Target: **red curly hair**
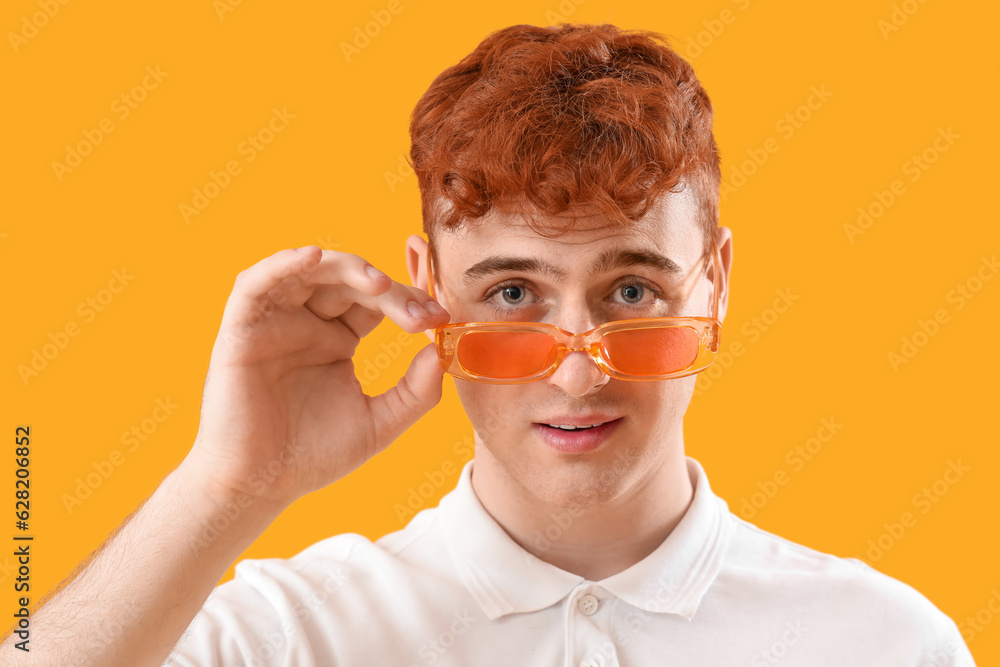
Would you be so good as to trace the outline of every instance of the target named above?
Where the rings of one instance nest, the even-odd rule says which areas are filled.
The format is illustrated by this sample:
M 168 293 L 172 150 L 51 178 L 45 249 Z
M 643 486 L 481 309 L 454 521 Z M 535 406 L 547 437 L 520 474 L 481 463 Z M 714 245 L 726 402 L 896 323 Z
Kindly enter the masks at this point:
M 641 218 L 664 192 L 692 187 L 706 241 L 718 222 L 720 161 L 712 130 L 712 104 L 689 64 L 670 48 L 661 34 L 649 31 L 624 31 L 612 25 L 562 24 L 552 26 L 515 25 L 492 32 L 466 57 L 440 74 L 420 99 L 412 112 L 410 164 L 419 178 L 424 230 L 431 239 L 436 228 L 454 229 L 466 221 L 483 217 L 493 208 L 522 214 L 533 231 L 546 236 L 560 233 L 572 225 L 538 224 L 533 211 L 556 216 L 572 205 L 593 205 L 608 215 L 611 225 L 626 225 Z

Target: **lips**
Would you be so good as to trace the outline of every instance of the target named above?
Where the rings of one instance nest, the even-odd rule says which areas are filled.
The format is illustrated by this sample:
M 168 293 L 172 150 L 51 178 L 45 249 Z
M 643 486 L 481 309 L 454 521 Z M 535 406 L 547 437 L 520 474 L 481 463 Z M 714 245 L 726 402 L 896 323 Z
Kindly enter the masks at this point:
M 565 429 L 543 423 L 534 423 L 533 427 L 544 442 L 554 449 L 566 454 L 578 454 L 599 448 L 612 434 L 622 422 L 620 418 L 598 422 L 591 422 L 584 428 Z M 593 423 L 598 423 L 598 426 L 590 427 Z M 571 422 L 575 420 L 566 420 Z
M 534 423 L 538 424 L 554 426 L 587 427 L 598 425 L 613 421 L 619 418 L 615 415 L 596 413 L 589 413 L 587 414 L 572 416 L 564 415 L 538 420 Z

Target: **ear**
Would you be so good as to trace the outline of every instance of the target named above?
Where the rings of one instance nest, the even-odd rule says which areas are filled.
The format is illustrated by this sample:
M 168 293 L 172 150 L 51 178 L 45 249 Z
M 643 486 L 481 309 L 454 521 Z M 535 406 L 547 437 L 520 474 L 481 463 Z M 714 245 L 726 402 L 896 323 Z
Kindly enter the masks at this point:
M 426 268 L 427 255 L 429 248 L 427 241 L 418 235 L 412 235 L 407 238 L 406 247 L 406 263 L 412 285 L 428 293 L 428 278 Z M 424 332 L 430 341 L 434 341 L 433 329 Z
M 427 241 L 418 235 L 412 235 L 408 237 L 406 244 L 406 262 L 412 285 L 428 293 L 426 269 L 426 254 L 429 248 Z
M 728 302 L 732 256 L 732 230 L 726 227 L 720 227 L 715 230 L 715 240 L 718 247 L 722 266 L 720 295 L 719 306 L 719 320 L 723 322 L 727 311 Z

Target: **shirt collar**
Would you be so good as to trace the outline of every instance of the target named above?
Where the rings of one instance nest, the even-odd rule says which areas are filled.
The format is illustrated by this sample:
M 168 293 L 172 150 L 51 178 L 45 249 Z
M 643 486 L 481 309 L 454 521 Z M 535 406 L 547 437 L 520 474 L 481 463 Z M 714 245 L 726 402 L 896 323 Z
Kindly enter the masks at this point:
M 541 560 L 518 545 L 481 505 L 470 483 L 474 458 L 464 465 L 456 487 L 443 497 L 439 505 L 442 512 L 445 539 L 461 580 L 487 617 L 492 620 L 509 613 L 537 611 L 560 601 L 585 579 Z M 596 583 L 633 606 L 650 612 L 678 614 L 690 620 L 720 569 L 729 537 L 728 505 L 711 490 L 705 471 L 698 461 L 688 456 L 685 461 L 694 489 L 693 499 L 680 521 L 665 541 L 644 559 L 623 571 Z M 542 544 L 546 537 L 540 534 L 535 537 Z

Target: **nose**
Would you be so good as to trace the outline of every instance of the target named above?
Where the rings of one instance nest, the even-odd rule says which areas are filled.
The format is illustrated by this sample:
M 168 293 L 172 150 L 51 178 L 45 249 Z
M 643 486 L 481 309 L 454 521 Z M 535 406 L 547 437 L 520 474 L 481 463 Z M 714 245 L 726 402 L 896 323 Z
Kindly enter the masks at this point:
M 558 387 L 569 395 L 580 396 L 595 392 L 605 385 L 611 378 L 599 368 L 597 364 L 588 351 L 584 350 L 570 350 L 553 373 L 547 379 L 549 383 Z

